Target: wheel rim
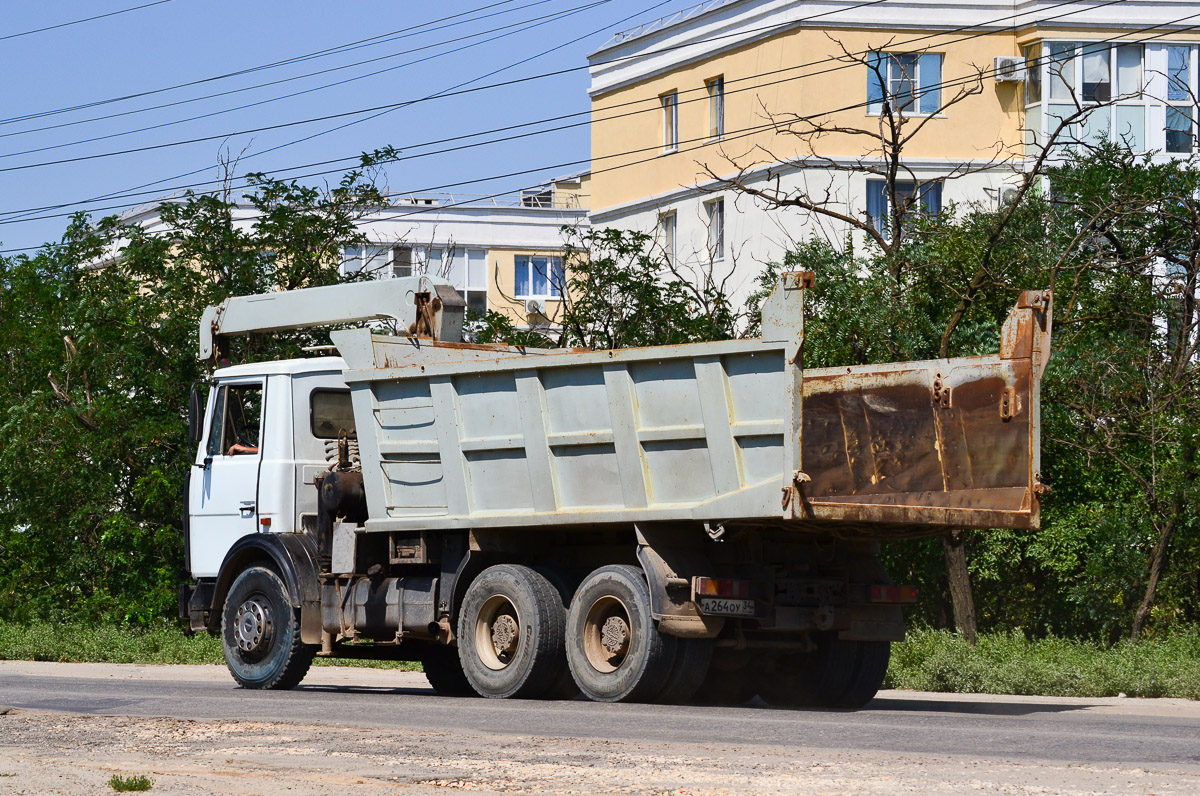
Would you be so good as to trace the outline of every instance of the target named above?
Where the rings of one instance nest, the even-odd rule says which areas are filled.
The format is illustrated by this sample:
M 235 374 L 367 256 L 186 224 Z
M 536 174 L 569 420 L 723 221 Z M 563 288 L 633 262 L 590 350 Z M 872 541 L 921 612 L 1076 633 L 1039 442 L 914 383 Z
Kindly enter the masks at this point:
M 249 597 L 238 607 L 234 622 L 234 638 L 239 651 L 249 655 L 262 655 L 268 650 L 274 633 L 274 619 L 272 610 L 268 601 L 260 595 L 254 595 Z
M 583 649 L 589 664 L 598 672 L 609 673 L 617 670 L 627 659 L 632 644 L 633 626 L 627 607 L 620 599 L 605 595 L 592 604 L 585 617 L 583 633 Z
M 507 668 L 512 662 L 516 655 L 522 640 L 520 616 L 515 605 L 504 595 L 493 595 L 483 604 L 476 620 L 475 633 L 475 646 L 481 662 L 491 670 L 501 670 Z

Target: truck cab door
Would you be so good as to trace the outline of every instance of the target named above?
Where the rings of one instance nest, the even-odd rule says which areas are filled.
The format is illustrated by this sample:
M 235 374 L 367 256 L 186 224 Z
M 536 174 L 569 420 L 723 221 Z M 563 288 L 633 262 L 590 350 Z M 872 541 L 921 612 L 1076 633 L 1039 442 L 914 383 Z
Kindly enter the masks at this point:
M 261 379 L 218 382 L 210 394 L 206 434 L 199 448 L 189 487 L 189 554 L 192 574 L 195 578 L 216 576 L 227 551 L 239 538 L 258 531 L 258 490 L 263 441 L 265 384 Z

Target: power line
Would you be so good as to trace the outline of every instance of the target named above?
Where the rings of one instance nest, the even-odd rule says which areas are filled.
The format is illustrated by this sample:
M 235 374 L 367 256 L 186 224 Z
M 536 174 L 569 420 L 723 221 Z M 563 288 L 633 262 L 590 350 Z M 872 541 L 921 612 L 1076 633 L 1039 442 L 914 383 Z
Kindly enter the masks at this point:
M 0 138 L 4 138 L 35 133 L 147 112 L 235 94 L 259 88 L 268 87 L 395 57 L 428 48 L 429 46 L 412 50 L 407 50 L 332 68 L 253 85 L 152 106 L 57 124 L 0 134 Z M 235 107 L 155 125 L 59 145 L 9 154 L 17 155 L 91 142 L 188 122 L 258 106 L 283 99 L 290 98 L 378 75 L 416 62 L 400 65 L 293 93 L 277 96 Z M 33 114 L 0 121 L 0 126 L 27 119 L 88 107 L 143 95 L 129 95 L 125 97 L 38 114 Z M 824 16 L 879 4 L 887 0 L 869 0 L 850 7 L 835 9 L 810 16 L 797 22 L 809 21 Z M 793 25 L 798 21 L 789 21 L 724 36 L 714 37 L 709 40 L 714 41 L 726 37 L 743 35 L 747 32 L 763 32 Z M 640 56 L 625 56 L 601 63 L 601 65 L 636 58 Z M 551 0 L 541 0 L 512 10 L 517 10 L 544 3 Z M 692 45 L 688 44 L 665 48 L 659 52 Z M 576 71 L 589 68 L 588 65 L 572 68 Z M 195 81 L 180 86 L 192 85 L 207 81 Z M 255 70 L 249 69 L 229 75 L 241 74 Z M 228 76 L 224 75 L 208 79 L 213 80 Z M 282 61 L 276 63 L 289 63 L 292 61 Z M 460 39 L 455 39 L 445 43 L 451 43 Z M 660 2 L 655 8 L 665 4 Z
M 206 170 L 210 167 L 203 167 L 205 168 L 195 170 L 181 174 L 136 186 L 129 190 L 135 191 L 141 189 L 159 185 L 170 180 L 173 180 L 188 177 Z M 327 133 L 340 128 L 332 128 L 331 130 L 327 130 L 319 133 L 285 143 L 247 156 L 247 158 L 259 156 L 310 139 Z M 497 70 L 494 70 L 481 77 L 477 77 L 469 81 L 463 82 L 452 88 L 458 88 L 469 84 L 489 75 L 498 73 L 507 69 L 533 59 L 531 58 L 525 58 L 507 66 Z M 421 101 L 435 98 L 439 96 L 448 96 L 457 93 L 464 93 L 462 92 L 454 92 L 447 90 L 425 97 Z M 96 197 L 85 201 L 100 201 L 108 198 L 112 198 L 118 194 L 115 193 L 110 193 Z M 625 17 L 613 24 L 620 24 L 644 12 L 639 12 Z M 652 10 L 668 3 L 671 0 L 663 0 L 650 7 L 648 10 Z M 572 43 L 593 34 L 586 34 L 585 36 L 579 37 L 571 42 L 566 43 Z M 544 52 L 549 52 L 567 45 L 564 44 L 546 51 Z M 611 25 L 607 25 L 595 31 L 598 32 L 612 26 Z M 15 219 L 11 218 L 9 220 L 21 219 L 23 217 L 19 215 Z M 24 213 L 23 216 L 28 216 L 30 213 Z M 875 0 L 879 2 L 883 0 Z M 378 114 L 375 116 L 382 115 L 383 114 Z M 342 125 L 346 127 L 350 125 Z
M 575 71 L 579 68 L 573 68 L 565 70 L 560 70 L 553 72 L 540 75 L 536 75 L 501 84 L 490 84 L 470 89 L 466 92 L 447 92 L 429 96 L 421 99 L 372 108 L 324 117 L 320 117 L 314 120 L 302 120 L 295 122 L 247 131 L 242 132 L 259 132 L 269 129 L 276 129 L 279 127 L 327 120 L 333 118 L 343 118 L 349 115 L 354 115 L 362 113 L 368 113 L 380 110 L 389 110 L 422 101 L 447 96 L 453 96 L 460 93 L 467 93 L 473 91 L 477 91 L 506 86 L 519 82 L 523 82 L 548 76 L 556 76 L 568 71 Z M 224 135 L 207 137 L 169 144 L 160 144 L 137 149 L 99 155 L 87 156 L 75 159 L 69 159 L 66 161 L 56 161 L 46 164 L 29 164 L 19 167 L 14 167 L 7 169 L 0 169 L 0 172 L 5 171 L 19 169 L 36 167 L 42 165 L 53 165 L 63 162 L 71 162 L 75 160 L 83 160 L 98 157 L 110 156 L 114 154 L 124 154 L 169 146 L 181 145 L 204 140 L 211 140 L 238 134 L 237 132 Z M 726 94 L 733 94 L 741 91 L 758 89 L 790 80 L 813 77 L 847 68 L 851 68 L 856 65 L 852 63 L 838 63 L 833 66 L 814 73 L 805 74 L 770 83 L 760 84 L 756 84 L 748 88 L 740 89 L 727 90 Z M 762 73 L 758 73 L 742 78 L 738 78 L 727 82 L 727 86 L 733 84 L 771 75 L 785 73 L 812 66 L 817 66 L 826 63 L 827 60 L 812 61 L 794 66 Z M 943 38 L 956 32 L 963 31 L 975 26 L 962 26 L 952 30 L 929 34 L 917 37 L 898 43 L 894 43 L 894 46 L 906 46 L 921 41 L 937 38 Z M 860 3 L 856 6 L 849 9 L 837 9 L 833 11 L 817 14 L 801 20 L 790 22 L 786 24 L 797 24 L 797 22 L 806 22 L 821 16 L 825 16 L 829 14 L 878 4 L 884 0 L 872 0 L 869 2 Z M 1060 15 L 1048 17 L 1042 17 L 1043 21 L 1055 19 L 1088 10 L 1087 8 L 1070 11 Z M 652 98 L 630 101 L 609 108 L 604 110 L 626 106 L 640 104 L 650 101 Z M 999 21 L 1026 15 L 1021 13 L 1015 13 L 1000 17 L 994 20 L 989 20 L 986 24 L 994 24 Z M 590 113 L 590 111 L 582 111 L 576 114 L 568 114 L 564 116 L 554 117 L 540 122 L 556 121 L 562 119 L 585 114 Z M 967 40 L 981 36 L 988 35 L 990 31 L 982 31 L 955 41 L 960 41 Z M 1099 8 L 1119 2 L 1119 0 L 1107 0 L 1107 2 L 1102 3 L 1089 7 L 1092 8 Z M 703 86 L 680 93 L 700 92 L 705 90 Z M 120 198 L 120 195 L 114 194 L 109 194 L 98 199 L 113 198 Z M 1064 0 L 1055 7 L 1071 4 L 1074 0 Z M 11 215 L 15 213 L 28 212 L 30 211 L 7 211 L 5 215 Z M 434 143 L 440 143 L 443 141 L 436 141 L 423 144 L 414 145 L 416 147 L 428 145 Z M 474 135 L 487 135 L 496 130 L 480 132 Z M 567 129 L 578 126 L 574 125 L 567 125 L 559 129 Z M 88 201 L 96 201 L 96 199 L 82 201 L 69 204 L 81 204 Z M 656 106 L 655 108 L 647 108 L 645 112 L 652 112 L 657 110 Z M 609 120 L 610 116 L 605 118 L 595 120 L 598 122 Z M 274 149 L 282 148 L 291 144 L 285 144 Z M 623 114 L 612 118 L 618 118 L 627 114 Z M 528 126 L 528 124 L 515 126 L 519 127 Z M 507 129 L 511 129 L 514 125 L 509 125 Z M 207 183 L 198 183 L 194 185 L 202 185 Z M 50 208 L 39 208 L 36 210 L 47 209 L 51 209 Z M 299 166 L 298 168 L 305 168 L 308 166 Z M 348 160 L 351 158 L 343 158 L 342 160 Z M 255 153 L 260 155 L 265 153 Z M 280 169 L 279 171 L 290 169 Z M 623 59 L 613 59 L 616 60 L 625 60 Z M 860 55 L 867 51 L 863 51 Z
M 432 94 L 420 99 L 402 103 L 398 103 L 395 107 L 401 107 L 423 101 L 481 90 L 485 87 L 460 91 L 461 88 L 486 77 L 497 74 L 574 43 L 604 30 L 614 25 L 621 24 L 637 16 L 647 10 L 652 10 L 667 4 L 671 0 L 662 0 L 648 9 L 629 15 L 615 22 L 558 45 L 535 55 L 520 60 L 467 81 L 458 84 L 446 90 Z M 255 153 L 246 157 L 253 157 L 261 155 L 335 131 L 360 122 L 351 122 L 339 127 L 332 128 Z M 168 180 L 190 176 L 206 169 L 199 169 L 181 175 L 134 187 L 134 190 L 160 184 Z M 360 121 L 368 121 L 383 115 L 392 109 L 385 105 L 386 110 Z M 110 198 L 112 194 L 97 198 L 99 199 Z M 524 80 L 508 81 L 508 84 L 524 81 Z M 491 87 L 498 87 L 506 84 L 496 84 Z M 498 39 L 511 34 L 502 34 Z M 366 113 L 375 109 L 367 109 Z
M 167 3 L 174 0 L 155 0 L 148 3 L 115 11 L 30 30 L 0 36 L 0 41 L 3 41 L 67 27 L 105 18 L 119 15 Z
M 35 118 L 40 118 L 143 97 L 217 81 L 354 49 L 371 44 L 405 37 L 396 34 L 408 34 L 447 21 L 510 3 L 516 0 L 499 0 L 499 1 L 462 12 L 364 39 L 280 60 L 160 88 L 44 111 L 36 112 L 0 119 L 0 126 Z M 460 24 L 497 15 L 491 14 L 454 24 Z M 446 25 L 432 30 L 440 30 L 453 25 Z M 159 0 L 166 3 L 171 0 Z
M 531 22 L 568 13 L 564 11 L 542 17 L 535 17 L 512 25 L 493 28 L 467 35 L 395 52 L 382 56 L 326 69 L 238 88 L 141 108 L 55 124 L 4 133 L 0 133 L 0 138 L 15 137 L 144 113 L 282 84 L 413 53 L 482 36 Z M 464 47 L 350 78 L 233 107 L 158 124 L 50 147 L 9 154 L 20 154 L 102 140 L 198 120 L 250 108 L 375 76 L 437 57 L 458 52 Z M 554 0 L 537 0 L 523 6 L 430 29 L 439 30 L 547 3 Z M 411 33 L 389 39 L 407 38 L 417 34 Z M 283 63 L 297 62 L 308 58 L 296 58 Z
M 629 163 L 620 163 L 599 169 L 591 169 L 594 175 L 632 167 L 657 160 L 661 155 L 661 143 L 594 158 L 587 158 L 484 177 L 427 187 L 403 192 L 411 194 L 427 193 L 559 169 L 650 152 L 648 157 Z M 372 217 L 371 222 L 391 220 L 425 212 L 433 212 L 515 192 L 510 190 L 461 202 L 425 207 Z M 733 141 L 775 128 L 774 121 L 732 131 L 722 141 Z M 936 84 L 938 89 L 973 83 L 995 70 L 984 70 L 984 72 L 950 79 Z M 713 143 L 706 135 L 680 141 L 680 144 L 696 144 L 689 149 L 679 151 L 695 151 Z M 869 103 L 865 101 L 822 111 L 822 115 L 839 113 L 866 107 Z M 1138 40 L 1138 44 L 1152 41 L 1170 34 L 1197 29 L 1200 25 L 1191 25 L 1180 30 L 1163 32 Z M 1128 42 L 1127 37 L 1089 41 L 1090 44 Z M 17 249 L 0 250 L 0 254 L 35 250 L 42 247 L 25 247 Z M 1173 25 L 1196 16 L 1200 16 L 1198 12 L 1168 23 Z M 1036 62 L 1055 60 L 1051 55 L 1042 55 Z M 250 221 L 262 216 L 252 215 L 238 219 L 240 221 Z M 306 176 L 313 176 L 340 171 L 335 169 Z M 1147 31 L 1159 26 L 1151 26 L 1130 32 Z
M 221 110 L 147 126 L 74 141 L 0 154 L 0 159 L 72 147 L 154 130 L 234 112 L 312 93 L 461 52 L 473 47 L 494 42 L 501 37 L 493 37 L 350 78 Z M 512 33 L 524 32 L 538 26 L 532 23 L 558 19 L 607 3 L 612 0 L 594 0 L 583 5 L 511 24 L 425 45 L 372 59 L 212 95 L 195 99 L 204 99 L 292 81 L 431 49 L 448 44 L 475 39 L 515 28 Z M 80 124 L 88 120 L 0 134 L 0 139 Z M 187 100 L 145 109 L 151 110 L 196 100 Z M 107 118 L 141 112 L 130 111 L 99 118 Z M 542 4 L 552 0 L 539 0 L 528 5 Z
M 385 110 L 392 110 L 420 103 L 433 99 L 472 93 L 559 75 L 576 70 L 568 69 L 471 88 L 444 92 L 414 99 L 281 123 L 163 143 L 42 162 L 14 166 L 0 167 L 0 173 L 25 170 L 112 157 L 162 149 L 256 133 L 345 118 Z M 571 14 L 613 1 L 609 0 L 597 0 L 589 4 L 572 9 Z M 484 76 L 489 76 L 503 70 L 499 69 Z M 671 0 L 664 0 L 660 6 Z M 528 59 L 516 63 L 524 63 Z

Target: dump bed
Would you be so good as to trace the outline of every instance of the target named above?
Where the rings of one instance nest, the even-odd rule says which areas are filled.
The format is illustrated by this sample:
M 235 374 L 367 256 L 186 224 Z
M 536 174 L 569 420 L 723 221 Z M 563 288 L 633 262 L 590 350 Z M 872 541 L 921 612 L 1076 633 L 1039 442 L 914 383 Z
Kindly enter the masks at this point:
M 542 528 L 672 520 L 735 524 L 750 522 L 881 537 L 941 532 L 945 527 L 1038 527 L 1038 389 L 1049 346 L 1050 295 L 1025 292 L 1003 328 L 1001 352 L 988 356 L 833 369 L 801 370 L 804 275 L 788 274 L 764 306 L 763 339 L 606 351 L 541 351 L 449 344 L 349 329 L 332 335 L 347 364 L 345 379 L 351 385 L 368 506 L 367 531 L 513 527 Z

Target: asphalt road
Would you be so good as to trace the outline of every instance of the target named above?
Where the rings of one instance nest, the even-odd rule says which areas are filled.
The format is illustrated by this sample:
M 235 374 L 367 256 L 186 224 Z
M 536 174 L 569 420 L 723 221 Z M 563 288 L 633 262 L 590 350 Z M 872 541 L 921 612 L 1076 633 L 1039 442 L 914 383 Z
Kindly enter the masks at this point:
M 158 667 L 0 662 L 0 707 L 72 713 L 186 719 L 250 719 L 352 727 L 683 743 L 725 743 L 737 745 L 1024 760 L 1142 765 L 1200 772 L 1200 703 L 1177 700 L 1091 699 L 942 695 L 894 691 L 881 693 L 866 709 L 855 712 L 817 712 L 773 709 L 762 706 L 716 708 L 594 704 L 585 701 L 559 702 L 508 701 L 436 697 L 419 674 L 348 668 L 314 668 L 300 688 L 289 692 L 258 692 L 239 689 L 221 667 L 181 666 Z

